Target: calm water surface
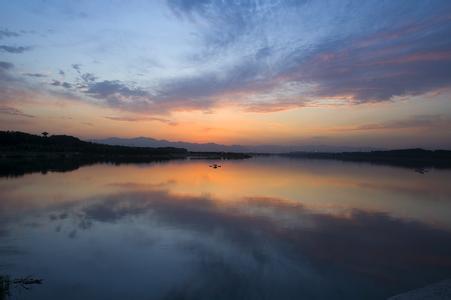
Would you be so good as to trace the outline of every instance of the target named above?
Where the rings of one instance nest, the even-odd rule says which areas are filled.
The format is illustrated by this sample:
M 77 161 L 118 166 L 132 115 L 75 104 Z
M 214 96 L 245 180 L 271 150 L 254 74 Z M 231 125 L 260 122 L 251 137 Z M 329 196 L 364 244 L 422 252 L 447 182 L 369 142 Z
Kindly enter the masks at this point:
M 27 290 L 13 285 L 10 292 L 13 299 L 381 299 L 451 277 L 451 171 L 434 170 L 421 174 L 408 169 L 331 161 L 295 160 L 274 157 L 221 162 L 223 168 L 213 169 L 208 167 L 209 161 L 179 161 L 149 164 L 108 165 L 102 164 L 89 166 L 65 173 L 30 174 L 15 178 L 0 178 L 0 274 L 13 278 L 31 275 L 44 279 L 44 283 Z

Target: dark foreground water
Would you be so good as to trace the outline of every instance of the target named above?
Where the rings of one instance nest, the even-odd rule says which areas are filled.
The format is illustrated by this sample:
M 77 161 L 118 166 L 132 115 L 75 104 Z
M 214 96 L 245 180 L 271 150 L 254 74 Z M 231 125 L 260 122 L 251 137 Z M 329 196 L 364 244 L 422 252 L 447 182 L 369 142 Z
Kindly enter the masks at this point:
M 93 165 L 65 173 L 30 174 L 15 178 L 0 178 L 0 275 L 16 278 L 31 275 L 44 280 L 42 285 L 31 286 L 29 291 L 18 285 L 10 285 L 9 292 L 12 299 L 383 299 L 398 293 L 451 277 L 451 171 L 431 170 L 424 174 L 407 169 L 332 161 L 294 160 L 279 158 L 257 158 L 248 160 L 221 162 L 222 168 L 209 168 L 208 161 L 178 161 L 163 163 L 119 165 Z

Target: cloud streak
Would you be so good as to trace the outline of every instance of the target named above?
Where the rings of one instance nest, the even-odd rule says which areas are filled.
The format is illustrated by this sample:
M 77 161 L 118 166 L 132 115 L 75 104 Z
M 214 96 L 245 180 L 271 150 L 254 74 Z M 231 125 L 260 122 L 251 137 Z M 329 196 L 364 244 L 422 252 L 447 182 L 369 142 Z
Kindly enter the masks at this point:
M 155 115 L 185 110 L 204 110 L 227 105 L 237 107 L 243 112 L 270 113 L 300 108 L 320 103 L 332 103 L 339 100 L 346 104 L 393 101 L 399 97 L 419 95 L 451 86 L 451 18 L 445 12 L 451 8 L 449 1 L 437 1 L 432 5 L 420 4 L 408 6 L 397 2 L 381 4 L 375 0 L 363 4 L 347 1 L 332 3 L 329 7 L 320 1 L 227 1 L 194 0 L 190 1 L 170 0 L 166 3 L 174 15 L 174 26 L 187 27 L 190 33 L 190 47 L 171 61 L 178 70 L 147 79 L 145 69 L 142 78 L 133 78 L 117 56 L 117 75 L 104 65 L 98 68 L 98 59 L 90 59 L 101 51 L 108 53 L 109 46 L 117 46 L 117 42 L 109 40 L 112 36 L 99 37 L 102 41 L 88 50 L 89 61 L 76 57 L 66 63 L 72 71 L 66 73 L 59 64 L 54 69 L 61 77 L 49 83 L 52 92 L 58 88 L 77 95 L 80 100 L 114 108 L 122 111 L 139 112 Z M 32 48 L 1 45 L 0 51 L 15 54 L 22 53 Z M 0 38 L 16 37 L 18 33 L 4 29 L 0 31 Z M 23 72 L 31 80 L 46 76 L 40 73 Z M 177 43 L 187 37 L 177 36 Z M 142 51 L 133 55 L 141 56 L 146 54 Z M 124 36 L 124 41 L 132 42 Z
M 167 125 L 176 126 L 178 125 L 178 123 L 168 119 L 156 117 L 146 117 L 142 116 L 134 117 L 111 116 L 105 116 L 105 118 L 111 120 L 115 121 L 128 122 L 134 122 L 151 121 L 155 121 L 167 124 Z
M 310 83 L 316 87 L 308 93 L 312 97 L 346 97 L 353 103 L 385 101 L 397 96 L 420 94 L 451 85 L 451 41 L 445 37 L 451 35 L 450 16 L 444 14 L 432 17 L 427 16 L 422 19 L 397 26 L 385 26 L 374 32 L 362 32 L 334 39 L 322 41 L 309 48 L 294 44 L 291 51 L 280 57 L 280 51 L 270 51 L 276 44 L 263 48 L 254 48 L 255 65 L 251 67 L 245 64 L 232 70 L 223 77 L 226 84 L 213 80 L 214 76 L 207 74 L 189 82 L 181 80 L 173 87 L 168 87 L 169 93 L 196 91 L 198 97 L 221 94 L 224 89 L 236 88 L 248 91 L 251 95 L 255 90 L 256 77 L 252 70 L 258 70 L 259 86 L 266 86 L 269 90 L 282 82 Z M 176 14 L 192 18 L 203 18 L 212 28 L 212 36 L 219 27 L 225 37 L 229 34 L 236 36 L 237 26 L 241 35 L 252 34 L 258 25 L 265 29 L 268 21 L 282 21 L 273 19 L 281 16 L 274 13 L 271 17 L 268 11 L 281 9 L 267 4 L 260 4 L 251 1 L 242 3 L 224 4 L 211 1 L 169 1 Z M 235 47 L 244 46 L 235 38 L 226 38 L 228 42 L 209 39 L 207 32 L 206 43 L 221 45 L 235 43 Z M 264 57 L 270 57 L 276 63 L 268 70 L 267 61 L 260 58 L 261 49 L 266 49 Z M 291 4 L 287 4 L 282 10 L 286 16 Z M 294 10 L 307 4 L 300 2 L 293 6 Z M 232 78 L 237 78 L 237 86 L 229 85 Z M 399 16 L 394 14 L 385 16 L 389 19 L 394 19 Z M 436 7 L 447 6 L 443 1 Z M 256 43 L 251 40 L 244 40 L 252 45 Z M 266 31 L 262 33 L 269 37 L 271 33 Z M 357 11 L 362 9 L 356 5 Z M 288 23 L 286 27 L 295 25 Z
M 346 131 L 356 131 L 379 130 L 387 130 L 410 129 L 447 129 L 451 130 L 451 118 L 443 115 L 418 115 L 407 119 L 387 122 L 383 123 L 376 123 L 359 125 L 359 126 L 346 129 L 339 129 Z
M 34 118 L 34 116 L 29 114 L 24 113 L 20 110 L 13 107 L 4 106 L 0 106 L 0 114 L 12 116 L 16 116 L 30 118 Z
M 345 96 L 355 103 L 384 101 L 391 100 L 394 96 L 417 95 L 445 87 L 451 86 L 451 42 L 443 37 L 451 34 L 451 26 L 447 18 L 443 18 L 439 21 L 432 22 L 426 26 L 418 26 L 413 29 L 408 30 L 404 27 L 405 34 L 400 36 L 396 30 L 326 44 L 287 73 L 286 78 L 290 80 L 309 82 L 317 86 L 313 93 L 317 97 L 328 97 Z M 381 35 L 388 35 L 385 39 L 380 38 Z
M 0 32 L 0 40 L 6 38 L 15 37 L 19 37 L 20 35 L 19 33 L 12 31 L 11 31 L 7 29 L 1 29 Z
M 11 63 L 3 61 L 0 61 L 0 70 L 9 70 L 13 68 L 15 66 Z
M 20 46 L 16 46 L 0 45 L 0 51 L 1 51 L 14 54 L 19 54 L 28 51 L 32 49 L 31 47 Z
M 47 75 L 40 73 L 24 73 L 23 75 L 30 77 L 38 78 L 42 78 L 47 77 Z

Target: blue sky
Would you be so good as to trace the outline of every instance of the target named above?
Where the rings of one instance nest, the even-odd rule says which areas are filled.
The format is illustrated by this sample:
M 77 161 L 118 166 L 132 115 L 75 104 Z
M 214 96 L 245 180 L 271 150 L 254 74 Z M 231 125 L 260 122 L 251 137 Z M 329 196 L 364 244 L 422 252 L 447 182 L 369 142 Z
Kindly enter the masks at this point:
M 158 132 L 161 138 L 166 130 L 170 136 L 179 139 L 191 139 L 181 130 L 176 134 L 175 124 L 194 123 L 180 113 L 191 112 L 200 127 L 219 122 L 210 115 L 217 113 L 225 130 L 224 111 L 256 121 L 248 126 L 273 126 L 274 122 L 293 127 L 280 133 L 286 136 L 285 143 L 300 142 L 307 134 L 296 134 L 297 123 L 285 124 L 285 119 L 295 118 L 293 111 L 304 118 L 305 108 L 338 107 L 349 112 L 367 107 L 368 114 L 347 124 L 328 113 L 317 113 L 320 133 L 329 136 L 339 128 L 345 129 L 381 131 L 391 126 L 398 130 L 404 125 L 404 129 L 435 128 L 444 132 L 434 143 L 438 146 L 449 130 L 451 111 L 448 90 L 451 84 L 451 1 L 190 1 L 173 0 L 163 1 L 2 1 L 0 15 L 0 89 L 3 124 L 17 124 L 21 114 L 43 118 L 46 113 L 37 111 L 30 103 L 30 94 L 39 94 L 41 98 L 50 98 L 94 107 L 84 115 L 100 115 L 130 121 L 121 125 L 128 127 L 139 126 L 140 121 L 162 123 L 169 127 Z M 407 99 L 413 99 L 389 119 L 373 105 L 396 104 Z M 226 141 L 242 141 L 243 137 L 234 138 L 231 132 Z M 424 109 L 421 101 L 429 101 L 433 108 Z M 324 117 L 337 119 L 336 123 L 322 121 Z M 257 143 L 267 142 L 272 137 L 262 137 Z M 220 133 L 210 138 L 220 141 Z M 308 136 L 316 136 L 312 129 Z M 414 135 L 409 130 L 410 141 Z M 131 130 L 122 134 L 132 135 Z M 82 117 L 81 111 L 75 118 Z

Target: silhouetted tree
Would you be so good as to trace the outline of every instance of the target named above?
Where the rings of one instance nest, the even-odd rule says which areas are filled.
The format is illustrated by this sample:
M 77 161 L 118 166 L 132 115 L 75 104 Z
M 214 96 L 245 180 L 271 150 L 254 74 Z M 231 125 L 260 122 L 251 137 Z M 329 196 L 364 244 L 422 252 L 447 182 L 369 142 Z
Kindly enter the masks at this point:
M 47 137 L 49 133 L 48 132 L 44 132 L 41 134 L 45 137 Z

